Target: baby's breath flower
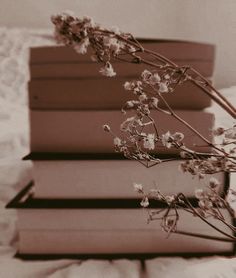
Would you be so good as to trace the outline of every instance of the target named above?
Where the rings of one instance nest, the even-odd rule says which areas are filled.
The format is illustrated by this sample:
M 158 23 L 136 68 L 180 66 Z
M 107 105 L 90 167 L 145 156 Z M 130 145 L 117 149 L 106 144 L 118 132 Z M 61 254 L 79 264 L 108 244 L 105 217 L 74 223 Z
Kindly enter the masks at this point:
M 111 130 L 109 125 L 105 124 L 104 126 L 103 124 L 103 130 L 107 132 L 111 132 L 109 131 Z
M 154 198 L 158 200 L 162 200 L 163 198 L 162 194 L 161 194 L 160 190 L 156 189 L 151 189 L 150 192 L 153 197 L 154 195 Z
M 118 35 L 121 34 L 121 33 L 118 27 L 116 26 L 112 26 L 110 29 L 110 31 L 115 32 L 113 33 Z
M 185 151 L 181 151 L 180 153 L 180 157 L 184 159 L 184 158 L 188 158 L 188 153 Z
M 167 80 L 170 79 L 170 75 L 168 74 L 167 74 L 163 77 Z
M 170 140 L 171 142 L 172 138 L 170 133 L 169 131 L 164 134 L 162 134 L 162 138 L 161 139 L 163 146 L 168 147 L 166 148 L 170 148 L 172 144 L 171 144 Z
M 151 97 L 151 99 L 150 103 L 152 106 L 157 108 L 158 106 L 158 104 L 159 100 L 155 97 Z
M 128 108 L 130 108 L 134 107 L 134 105 L 133 101 L 127 101 L 126 104 Z
M 128 52 L 131 53 L 132 53 L 136 52 L 136 48 L 135 47 L 131 45 L 127 45 L 126 47 L 128 48 Z
M 184 139 L 184 134 L 179 132 L 175 132 L 172 136 L 175 141 L 180 142 Z
M 109 63 L 111 62 L 107 62 L 105 66 L 100 69 L 99 72 L 103 75 L 108 77 L 112 77 L 116 75 L 116 73 L 113 68 L 111 64 Z
M 97 56 L 95 55 L 91 55 L 91 57 L 90 57 L 93 62 L 98 62 Z
M 217 187 L 218 185 L 219 187 L 219 182 L 216 178 L 212 177 L 211 177 L 209 182 L 209 186 L 213 189 Z
M 120 138 L 118 137 L 116 137 L 113 139 L 114 145 L 118 147 L 122 145 L 122 142 Z
M 141 74 L 141 76 L 143 80 L 144 81 L 148 81 L 150 77 L 151 75 L 152 77 L 152 73 L 149 71 L 145 69 Z
M 140 97 L 138 97 L 141 102 L 145 101 L 146 99 L 147 101 L 147 95 L 144 93 L 143 93 L 138 96 Z
M 76 52 L 80 54 L 84 54 L 87 53 L 87 49 L 90 43 L 89 44 L 89 40 L 87 37 L 79 43 L 76 43 L 73 47 Z
M 162 93 L 167 93 L 168 91 L 168 85 L 167 87 L 166 83 L 162 82 L 159 84 L 159 92 Z
M 142 184 L 134 183 L 133 184 L 134 190 L 139 193 L 143 194 L 143 185 Z
M 219 136 L 223 134 L 224 134 L 225 129 L 221 127 L 219 127 L 213 131 L 214 135 Z
M 133 88 L 132 83 L 127 81 L 124 83 L 124 89 L 127 90 L 132 90 Z
M 209 200 L 205 199 L 201 199 L 198 203 L 199 207 L 206 210 L 210 210 L 213 206 L 213 203 Z
M 196 189 L 195 192 L 195 197 L 198 199 L 202 199 L 204 196 L 204 190 L 202 189 Z
M 159 83 L 161 80 L 161 79 L 158 73 L 156 72 L 157 73 L 153 73 L 147 70 L 144 70 L 141 75 L 142 80 L 146 83 L 151 85 L 155 85 Z
M 149 206 L 149 201 L 147 196 L 145 196 L 140 203 L 141 206 L 145 208 Z
M 153 150 L 155 147 L 155 134 L 147 134 L 147 136 L 143 138 L 143 144 L 144 148 L 151 150 Z
M 150 78 L 150 82 L 153 86 L 154 85 L 160 82 L 161 80 L 161 79 L 158 73 L 154 73 Z
M 175 196 L 173 195 L 169 195 L 171 196 L 165 196 L 165 199 L 168 204 L 170 204 L 175 200 Z
M 236 127 L 233 127 L 225 131 L 225 138 L 230 139 L 236 139 Z
M 200 178 L 198 179 L 204 179 L 205 175 L 204 173 L 199 173 L 198 177 Z
M 83 18 L 84 26 L 88 28 L 88 27 L 92 28 L 96 26 L 95 25 L 94 21 L 91 17 L 87 16 L 84 16 Z
M 121 42 L 119 42 L 116 38 L 112 37 L 104 37 L 103 40 L 104 46 L 107 46 L 114 54 L 118 54 L 120 51 L 121 46 L 122 46 Z
M 63 14 L 68 16 L 75 17 L 75 15 L 74 11 L 70 10 L 65 10 L 63 13 Z
M 144 105 L 140 106 L 140 108 L 138 112 L 141 114 L 139 115 L 149 115 L 151 113 L 149 107 L 149 105 L 147 104 L 142 104 Z
M 120 126 L 120 129 L 123 131 L 128 131 L 129 129 L 129 125 L 134 122 L 135 118 L 134 116 L 132 117 L 130 117 L 125 120 Z

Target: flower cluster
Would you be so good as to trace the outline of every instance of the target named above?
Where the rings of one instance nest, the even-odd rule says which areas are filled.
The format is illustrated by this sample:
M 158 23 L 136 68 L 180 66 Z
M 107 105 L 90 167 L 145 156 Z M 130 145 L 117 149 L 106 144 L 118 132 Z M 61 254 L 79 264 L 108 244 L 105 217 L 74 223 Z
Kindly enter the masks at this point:
M 80 54 L 86 54 L 89 46 L 94 50 L 94 54 L 90 56 L 93 61 L 99 61 L 103 63 L 103 67 L 100 69 L 100 73 L 105 76 L 112 77 L 116 75 L 116 74 L 110 61 L 113 58 L 123 54 L 128 53 L 132 54 L 140 50 L 140 46 L 135 48 L 132 44 L 130 44 L 125 41 L 131 38 L 130 34 L 121 33 L 117 28 L 112 28 L 109 30 L 101 28 L 98 24 L 95 24 L 92 18 L 86 16 L 81 19 L 74 16 L 72 12 L 67 12 L 50 17 L 52 21 L 55 26 L 55 37 L 58 43 L 61 43 L 72 47 Z M 121 37 L 124 39 L 119 39 Z
M 92 51 L 91 60 L 102 64 L 100 71 L 103 76 L 114 77 L 116 73 L 113 67 L 113 59 L 130 63 L 145 64 L 149 69 L 144 70 L 136 80 L 130 80 L 124 83 L 124 90 L 130 92 L 134 98 L 125 103 L 121 110 L 128 117 L 120 124 L 120 131 L 122 135 L 117 135 L 107 124 L 103 126 L 104 131 L 109 132 L 113 137 L 115 151 L 122 153 L 125 157 L 136 160 L 148 167 L 151 167 L 164 161 L 158 156 L 160 148 L 175 150 L 181 156 L 180 170 L 202 178 L 207 175 L 223 171 L 227 172 L 236 171 L 236 126 L 226 129 L 222 127 L 216 129 L 214 133 L 220 143 L 211 143 L 194 128 L 175 113 L 166 100 L 166 94 L 174 94 L 177 86 L 190 81 L 220 105 L 228 113 L 236 119 L 236 110 L 200 73 L 188 66 L 181 67 L 159 54 L 146 49 L 130 34 L 121 32 L 118 28 L 106 29 L 97 24 L 89 17 L 78 18 L 70 13 L 63 13 L 52 17 L 52 21 L 55 26 L 55 37 L 58 42 L 72 47 L 79 54 L 86 54 L 89 47 Z M 232 211 L 227 201 L 219 195 L 218 189 L 219 185 L 217 180 L 211 179 L 207 190 L 197 189 L 195 195 L 198 201 L 198 209 L 194 208 L 183 193 L 165 196 L 159 191 L 155 189 L 146 194 L 143 185 L 136 183 L 134 185 L 135 191 L 142 195 L 141 206 L 145 208 L 149 207 L 150 198 L 165 204 L 165 208 L 149 212 L 149 220 L 162 219 L 162 229 L 169 233 L 178 232 L 177 225 L 179 217 L 177 209 L 181 208 L 208 223 L 207 217 L 213 217 L 218 219 L 229 227 L 235 232 L 235 227 L 224 222 L 220 209 L 225 207 L 232 215 Z M 177 130 L 173 132 L 163 130 L 159 125 L 158 118 L 154 120 L 153 116 L 156 112 L 165 114 L 175 119 L 188 128 L 205 142 L 206 146 L 211 148 L 211 152 L 199 153 L 185 146 L 185 136 Z M 236 242 L 235 237 L 230 238 Z M 231 191 L 231 196 L 236 192 Z

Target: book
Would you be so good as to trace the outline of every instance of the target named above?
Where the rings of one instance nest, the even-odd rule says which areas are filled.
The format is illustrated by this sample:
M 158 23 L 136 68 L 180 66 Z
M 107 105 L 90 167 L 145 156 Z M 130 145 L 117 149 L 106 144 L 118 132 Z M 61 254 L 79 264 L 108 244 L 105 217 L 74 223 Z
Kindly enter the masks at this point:
M 164 162 L 151 168 L 147 168 L 140 163 L 136 161 L 124 159 L 104 159 L 105 155 L 100 159 L 84 159 L 70 160 L 70 154 L 64 160 L 65 156 L 57 157 L 57 160 L 53 159 L 53 153 L 49 161 L 46 156 L 38 161 L 33 154 L 27 157 L 33 161 L 32 176 L 35 182 L 34 193 L 34 198 L 53 199 L 73 198 L 86 199 L 96 199 L 101 198 L 110 199 L 119 198 L 126 199 L 139 197 L 133 186 L 133 183 L 142 183 L 147 193 L 152 189 L 159 189 L 164 195 L 175 194 L 182 192 L 188 197 L 194 196 L 195 189 L 199 188 L 206 189 L 209 183 L 209 179 L 213 176 L 219 181 L 220 185 L 218 189 L 220 193 L 225 191 L 225 187 L 228 177 L 223 172 L 212 175 L 207 175 L 202 179 L 189 173 L 183 173 L 179 168 L 181 160 Z
M 147 49 L 157 52 L 176 62 L 183 60 L 185 61 L 190 60 L 199 60 L 210 61 L 214 62 L 215 54 L 215 49 L 214 45 L 194 42 L 170 40 L 141 39 L 139 39 L 140 43 Z M 85 55 L 80 55 L 74 51 L 73 47 L 63 46 L 45 46 L 41 47 L 32 47 L 30 50 L 30 64 L 56 63 L 71 62 L 84 62 L 91 61 L 91 55 L 92 53 L 90 49 Z M 143 53 L 138 53 L 141 55 Z
M 98 110 L 121 109 L 128 100 L 135 99 L 132 93 L 125 91 L 123 84 L 127 81 L 134 80 L 131 78 L 123 77 L 111 78 L 101 77 L 93 78 L 67 79 L 61 79 L 41 79 L 33 80 L 28 83 L 29 103 L 29 107 L 34 110 L 71 110 L 75 109 L 84 110 L 94 109 Z M 189 81 L 187 81 L 181 85 L 177 86 L 174 92 L 163 94 L 163 96 L 170 106 L 174 109 L 187 109 L 191 110 L 202 109 L 211 105 L 211 98 Z M 165 109 L 165 106 L 160 99 L 159 106 Z M 63 70 L 63 65 L 61 72 L 63 76 L 67 69 Z
M 7 206 L 9 208 L 17 208 L 18 218 L 19 242 L 19 254 L 108 254 L 112 255 L 117 254 L 143 254 L 148 253 L 163 254 L 190 253 L 194 254 L 201 253 L 233 253 L 233 242 L 222 242 L 174 234 L 167 238 L 167 234 L 162 231 L 160 225 L 160 221 L 152 221 L 147 225 L 147 210 L 138 207 L 139 201 L 131 207 L 123 206 L 121 198 L 119 207 L 110 202 L 110 207 L 105 207 L 103 202 L 99 204 L 94 205 L 94 201 L 88 200 L 81 206 L 82 200 L 78 199 L 73 202 L 67 199 L 60 203 L 60 207 L 55 205 L 54 201 L 37 200 L 32 196 L 30 190 L 33 184 L 30 184 L 19 193 Z M 220 236 L 219 232 L 215 230 L 200 219 L 191 215 L 182 209 L 177 209 L 180 216 L 178 224 L 178 229 L 203 235 Z M 232 233 L 221 221 L 217 221 L 213 218 L 208 218 L 208 220 L 219 228 L 232 235 Z M 225 209 L 221 209 L 224 219 L 230 223 L 232 218 Z M 150 207 L 153 208 L 160 208 L 159 204 Z M 153 204 L 159 202 L 153 200 Z M 67 205 L 73 203 L 73 207 Z
M 91 62 L 78 63 L 68 62 L 62 63 L 53 63 L 31 64 L 30 67 L 30 80 L 41 79 L 78 78 L 98 78 L 103 76 L 98 72 L 103 65 L 101 63 Z M 147 65 L 142 63 L 138 64 L 137 63 L 123 62 L 113 62 L 113 67 L 116 73 L 116 77 L 129 77 L 140 78 L 143 71 L 147 69 Z M 206 77 L 211 77 L 213 74 L 213 62 L 206 60 L 181 60 L 177 61 L 179 66 L 185 66 L 187 65 L 192 67 Z M 148 69 L 154 70 L 156 69 L 149 66 Z
M 190 237 L 181 235 L 173 234 L 167 238 L 167 234 L 158 227 L 148 230 L 144 229 L 104 230 L 65 230 L 67 231 L 42 229 L 36 230 L 20 230 L 19 235 L 19 247 L 18 252 L 21 254 L 76 254 L 80 255 L 89 254 L 90 256 L 100 254 L 108 254 L 112 255 L 121 254 L 127 255 L 132 254 L 154 254 L 158 255 L 165 254 L 165 255 L 184 254 L 188 253 L 193 255 L 202 254 L 224 254 L 226 253 L 233 254 L 233 242 L 220 242 L 212 240 L 203 239 Z M 188 223 L 192 226 L 183 228 L 189 228 L 194 232 L 198 232 L 202 234 L 207 234 L 213 236 L 218 234 L 201 223 L 193 223 L 192 218 L 185 218 L 183 223 Z M 59 217 L 57 214 L 55 217 Z M 145 223 L 144 225 L 149 226 Z M 160 223 L 155 223 L 159 225 Z
M 103 130 L 102 126 L 108 123 L 117 135 L 122 137 L 122 133 L 120 130 L 120 124 L 133 115 L 131 110 L 124 115 L 118 110 L 97 111 L 63 110 L 59 111 L 55 110 L 30 110 L 30 144 L 31 152 L 66 152 L 71 153 L 75 152 L 80 153 L 114 153 L 114 148 L 112 136 Z M 161 135 L 169 131 L 172 133 L 178 132 L 182 132 L 185 136 L 184 142 L 186 147 L 194 149 L 195 151 L 206 152 L 212 150 L 201 138 L 197 136 L 181 122 L 169 115 L 156 111 L 152 111 L 151 115 L 156 123 L 158 123 L 158 129 Z M 200 132 L 209 141 L 213 140 L 212 130 L 214 126 L 214 118 L 213 114 L 201 111 L 192 111 L 176 110 L 177 114 Z M 171 148 L 169 149 L 160 146 L 157 151 L 160 154 L 178 154 L 179 150 Z M 154 129 L 150 127 L 146 127 L 142 132 L 150 133 L 154 133 Z

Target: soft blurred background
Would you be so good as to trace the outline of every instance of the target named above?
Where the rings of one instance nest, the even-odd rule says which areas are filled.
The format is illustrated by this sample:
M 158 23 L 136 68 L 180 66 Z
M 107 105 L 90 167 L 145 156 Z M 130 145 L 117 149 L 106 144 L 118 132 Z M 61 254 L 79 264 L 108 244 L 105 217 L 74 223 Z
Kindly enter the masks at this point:
M 193 0 L 150 0 L 146 1 L 138 0 L 52 0 L 43 0 L 39 1 L 31 0 L 0 0 L 0 26 L 31 28 L 52 28 L 50 21 L 50 15 L 66 10 L 73 10 L 78 16 L 87 15 L 92 17 L 98 22 L 106 26 L 116 26 L 125 31 L 130 32 L 139 37 L 163 38 L 189 40 L 201 42 L 209 42 L 215 44 L 217 48 L 216 56 L 215 79 L 215 84 L 217 88 L 229 87 L 236 84 L 236 57 L 235 53 L 236 45 L 236 0 L 203 0 L 199 1 Z

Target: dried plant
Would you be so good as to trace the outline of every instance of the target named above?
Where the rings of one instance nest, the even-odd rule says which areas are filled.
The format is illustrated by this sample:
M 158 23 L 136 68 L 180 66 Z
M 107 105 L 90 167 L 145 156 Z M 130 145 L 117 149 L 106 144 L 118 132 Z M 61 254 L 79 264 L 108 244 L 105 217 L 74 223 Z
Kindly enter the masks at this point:
M 106 29 L 95 23 L 88 17 L 78 18 L 69 13 L 63 13 L 51 17 L 55 27 L 55 37 L 58 42 L 71 47 L 80 54 L 85 54 L 89 47 L 94 51 L 91 60 L 102 63 L 100 74 L 110 77 L 117 75 L 112 64 L 113 60 L 117 60 L 130 63 L 146 65 L 148 69 L 144 70 L 138 79 L 125 82 L 124 89 L 132 93 L 134 99 L 126 102 L 121 109 L 123 113 L 132 111 L 133 115 L 125 120 L 121 125 L 122 137 L 118 137 L 109 125 L 105 124 L 103 128 L 113 136 L 115 150 L 121 153 L 127 158 L 136 160 L 145 166 L 150 167 L 176 158 L 161 159 L 158 154 L 159 146 L 177 151 L 182 160 L 180 167 L 183 172 L 188 172 L 200 179 L 207 175 L 222 172 L 230 173 L 236 171 L 236 125 L 230 128 L 218 127 L 213 134 L 219 138 L 218 143 L 213 143 L 206 138 L 196 129 L 174 111 L 165 99 L 165 94 L 174 94 L 176 87 L 188 82 L 199 88 L 199 92 L 207 95 L 227 112 L 232 118 L 236 118 L 236 108 L 223 96 L 198 72 L 190 66 L 179 66 L 160 54 L 144 48 L 131 34 L 122 32 L 117 28 Z M 225 220 L 221 212 L 222 208 L 226 208 L 233 218 L 234 213 L 225 197 L 219 195 L 218 182 L 212 178 L 206 191 L 198 190 L 195 193 L 199 205 L 195 208 L 183 193 L 171 196 L 165 196 L 157 190 L 146 193 L 141 184 L 135 184 L 135 190 L 142 195 L 141 206 L 148 207 L 150 198 L 166 204 L 164 208 L 149 213 L 149 220 L 161 219 L 163 229 L 169 233 L 178 233 L 227 241 L 236 241 L 235 237 L 219 229 L 208 221 L 209 216 L 215 218 L 224 224 L 234 232 L 236 228 Z M 177 131 L 173 133 L 168 132 L 162 133 L 157 121 L 153 119 L 152 114 L 154 110 L 168 115 L 184 125 L 203 141 L 209 152 L 197 152 L 185 146 L 184 134 Z M 178 211 L 179 207 L 183 209 L 207 223 L 221 233 L 225 237 L 213 237 L 209 235 L 200 235 L 178 230 L 177 225 L 179 217 Z M 230 190 L 231 196 L 236 195 L 234 191 Z M 160 101 L 164 103 L 164 107 L 159 105 Z

